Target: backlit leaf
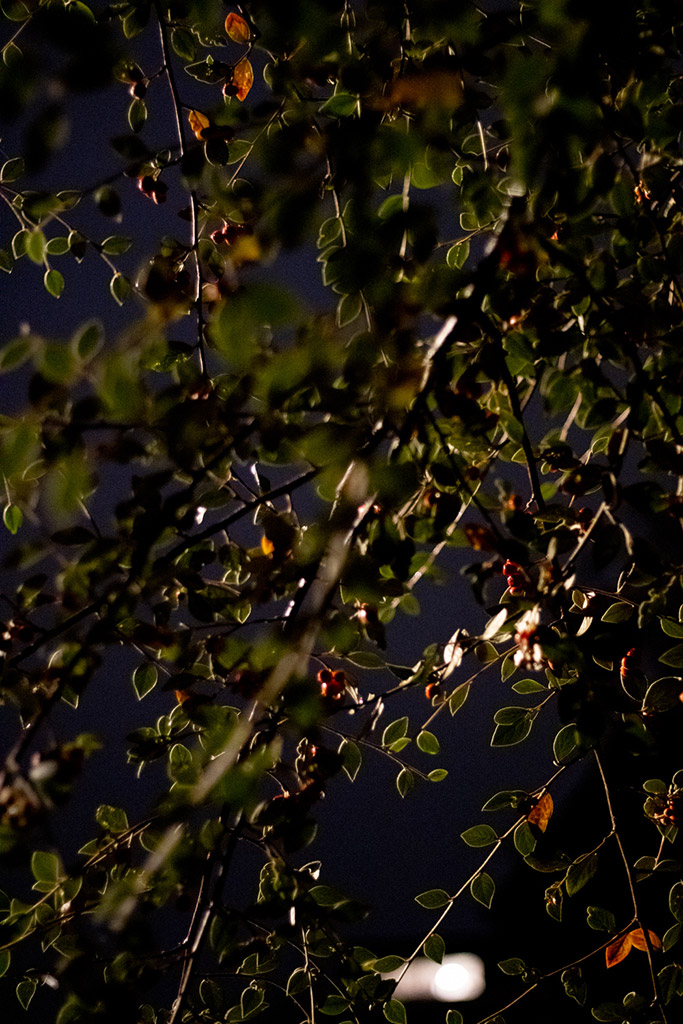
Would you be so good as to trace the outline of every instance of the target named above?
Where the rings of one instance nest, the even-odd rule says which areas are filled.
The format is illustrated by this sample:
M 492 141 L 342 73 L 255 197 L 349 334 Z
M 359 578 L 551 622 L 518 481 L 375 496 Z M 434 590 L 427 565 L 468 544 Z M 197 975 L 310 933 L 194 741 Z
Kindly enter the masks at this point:
M 238 100 L 242 101 L 245 99 L 252 87 L 254 78 L 252 65 L 248 59 L 242 59 L 235 67 L 233 73 L 233 82 L 237 89 L 236 96 Z
M 541 832 L 545 831 L 553 812 L 553 801 L 550 793 L 546 792 L 538 801 L 527 816 L 527 821 L 531 824 L 539 828 Z
M 245 44 L 249 42 L 251 37 L 249 26 L 245 19 L 235 12 L 230 12 L 225 19 L 225 31 L 228 37 L 233 41 L 237 43 Z

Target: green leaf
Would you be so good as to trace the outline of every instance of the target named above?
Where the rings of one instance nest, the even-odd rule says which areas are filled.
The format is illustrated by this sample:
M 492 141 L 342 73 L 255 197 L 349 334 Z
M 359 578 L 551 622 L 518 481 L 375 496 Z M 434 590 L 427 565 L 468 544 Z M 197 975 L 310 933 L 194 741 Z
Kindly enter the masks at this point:
M 419 749 L 423 752 L 430 755 L 438 755 L 440 752 L 440 745 L 436 736 L 432 733 L 423 729 L 418 735 L 416 739 L 416 743 Z
M 0 181 L 4 184 L 8 184 L 17 180 L 24 174 L 24 160 L 21 158 L 13 158 L 6 161 L 0 169 Z
M 323 103 L 320 108 L 320 112 L 328 116 L 343 118 L 350 117 L 356 112 L 358 104 L 358 97 L 348 93 L 339 92 Z
M 158 679 L 158 670 L 154 664 L 148 662 L 144 662 L 134 670 L 132 680 L 133 686 L 138 700 L 142 700 L 156 686 Z
M 492 900 L 495 893 L 495 883 L 492 877 L 485 872 L 480 872 L 472 881 L 470 885 L 470 893 L 475 900 L 484 905 L 487 909 L 491 907 Z
M 362 762 L 362 755 L 359 746 L 352 740 L 345 738 L 341 743 L 338 752 L 342 759 L 342 766 L 351 781 L 354 781 Z
M 114 298 L 118 305 L 122 305 L 125 300 L 129 297 L 132 291 L 130 283 L 122 274 L 117 272 L 112 276 L 109 287 L 111 295 Z
M 461 838 L 469 847 L 484 847 L 492 844 L 498 841 L 498 836 L 492 827 L 488 825 L 483 824 L 474 826 L 461 833 Z
M 386 748 L 397 740 L 406 736 L 409 726 L 409 718 L 405 716 L 395 720 L 384 729 L 382 736 L 381 745 Z
M 47 240 L 43 232 L 39 229 L 35 229 L 27 233 L 25 240 L 25 251 L 31 261 L 37 264 L 43 264 L 45 257 Z
M 528 694 L 541 692 L 547 690 L 545 686 L 536 680 L 529 678 L 527 679 L 519 680 L 512 685 L 512 690 L 520 694 Z
M 31 861 L 31 870 L 33 875 L 37 882 L 43 882 L 54 886 L 63 876 L 63 872 L 60 861 L 56 854 L 46 851 L 37 850 L 32 854 Z
M 575 1001 L 581 1006 L 585 1004 L 587 993 L 587 985 L 582 976 L 581 968 L 577 967 L 571 967 L 562 972 L 561 979 L 566 995 Z
M 454 1009 L 449 1009 L 446 1014 L 446 1024 L 464 1024 L 462 1014 L 458 1011 Z
M 561 728 L 555 737 L 553 744 L 553 752 L 555 760 L 558 764 L 567 764 L 580 757 L 585 753 L 585 749 L 582 743 L 580 733 L 575 725 L 570 724 Z
M 132 131 L 137 135 L 143 128 L 147 118 L 147 107 L 144 100 L 135 98 L 131 103 L 128 110 L 128 121 Z
M 23 514 L 21 509 L 17 506 L 10 503 L 3 509 L 3 521 L 5 526 L 10 533 L 16 534 L 20 528 L 23 522 Z
M 398 774 L 396 780 L 396 784 L 399 794 L 403 798 L 414 788 L 414 777 L 412 772 L 406 768 L 403 768 Z
M 496 713 L 495 719 L 498 723 L 492 735 L 491 746 L 506 746 L 515 745 L 523 741 L 528 737 L 537 714 L 536 710 L 517 708 L 504 708 Z
M 453 691 L 448 699 L 448 705 L 451 715 L 453 715 L 463 706 L 466 701 L 470 691 L 470 684 L 466 685 L 460 685 Z
M 421 906 L 427 909 L 437 909 L 445 905 L 450 902 L 450 895 L 443 889 L 438 888 L 425 891 L 415 898 L 416 902 Z
M 330 1015 L 337 1015 L 347 1010 L 349 1005 L 348 1000 L 342 996 L 334 994 L 329 994 L 320 1008 L 320 1010 L 323 1014 Z
M 526 971 L 526 963 L 518 957 L 512 957 L 499 962 L 497 965 L 504 974 L 511 976 L 522 974 Z
M 11 954 L 9 949 L 0 950 L 0 977 L 3 977 L 7 972 L 10 966 L 11 960 Z
M 373 970 L 379 973 L 390 973 L 400 969 L 404 965 L 405 961 L 401 956 L 389 955 L 378 959 L 373 964 Z
M 64 290 L 65 283 L 63 275 L 58 271 L 54 269 L 50 269 L 45 272 L 43 280 L 45 289 L 55 298 L 59 298 Z
M 616 923 L 614 915 L 609 911 L 603 908 L 596 906 L 587 906 L 587 923 L 593 930 L 611 932 L 616 931 Z
M 662 941 L 663 950 L 667 952 L 677 944 L 680 938 L 682 925 L 678 923 L 669 928 L 664 935 Z
M 634 606 L 621 602 L 616 602 L 609 606 L 601 617 L 601 622 L 612 623 L 619 623 L 624 622 L 632 617 L 634 610 Z
M 683 638 L 683 623 L 666 617 L 660 617 L 660 625 L 662 630 L 665 634 L 674 638 Z
M 445 953 L 445 943 L 442 937 L 436 933 L 432 933 L 426 940 L 423 946 L 424 955 L 429 959 L 437 963 L 442 963 Z
M 385 659 L 371 651 L 360 651 L 353 651 L 345 655 L 346 660 L 359 667 L 367 669 L 384 669 L 387 667 Z
M 568 870 L 566 880 L 566 891 L 569 896 L 575 895 L 595 875 L 598 865 L 598 858 L 597 853 L 593 853 L 579 861 L 574 863 Z
M 441 768 L 437 769 L 434 769 L 428 773 L 427 779 L 432 782 L 439 782 L 444 780 L 448 775 L 448 770 Z
M 81 360 L 86 361 L 90 360 L 101 348 L 104 342 L 104 333 L 102 325 L 99 320 L 92 320 L 84 325 L 76 332 L 71 341 L 71 345 L 72 349 Z
M 101 805 L 96 809 L 95 818 L 98 825 L 105 830 L 113 834 L 119 834 L 126 831 L 129 827 L 127 815 L 123 809 L 112 805 Z
M 174 28 L 171 33 L 171 44 L 174 51 L 180 58 L 189 61 L 194 61 L 196 54 L 196 48 L 195 37 L 191 32 L 184 28 Z
M 470 250 L 470 240 L 463 240 L 450 247 L 446 256 L 446 263 L 452 269 L 461 269 L 467 261 Z
M 117 236 L 113 235 L 106 238 L 101 242 L 100 247 L 101 251 L 108 255 L 118 255 L 126 253 L 131 247 L 132 243 L 132 239 L 122 236 Z
M 341 328 L 356 320 L 363 310 L 363 304 L 361 294 L 349 294 L 341 297 L 337 305 L 336 318 L 337 327 Z
M 669 893 L 668 901 L 669 907 L 671 913 L 678 923 L 683 924 L 683 882 L 676 882 L 672 887 Z
M 391 999 L 384 1003 L 383 1008 L 384 1017 L 392 1024 L 406 1024 L 407 1019 L 406 1015 L 406 1011 L 403 1003 L 396 999 Z
M 523 821 L 515 828 L 514 835 L 514 845 L 518 852 L 524 857 L 526 857 L 533 853 L 537 845 L 537 841 L 527 821 Z
M 37 988 L 38 982 L 37 978 L 32 977 L 22 979 L 16 986 L 16 996 L 18 1001 L 24 1010 L 27 1010 L 29 1006 Z
M 646 714 L 653 714 L 667 711 L 678 706 L 680 694 L 683 690 L 683 679 L 676 677 L 663 677 L 649 684 L 643 700 L 642 711 Z
M 46 248 L 47 255 L 58 256 L 64 255 L 70 251 L 70 242 L 68 236 L 55 236 L 47 241 Z
M 683 644 L 679 644 L 671 648 L 659 657 L 659 661 L 666 665 L 678 668 L 683 666 Z

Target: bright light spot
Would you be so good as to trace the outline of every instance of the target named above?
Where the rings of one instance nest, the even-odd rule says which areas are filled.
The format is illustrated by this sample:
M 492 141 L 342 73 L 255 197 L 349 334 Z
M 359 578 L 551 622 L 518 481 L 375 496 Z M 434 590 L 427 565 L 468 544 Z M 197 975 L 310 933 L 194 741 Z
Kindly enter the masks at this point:
M 474 999 L 481 995 L 485 988 L 483 964 L 479 958 L 471 954 L 461 954 L 456 956 L 446 957 L 434 976 L 431 988 L 434 998 L 443 1001 L 450 1001 L 454 1002 Z
M 395 991 L 396 998 L 406 1001 L 417 1000 L 437 1000 L 445 1002 L 462 1002 L 478 998 L 483 992 L 485 987 L 484 964 L 478 956 L 470 953 L 447 955 L 440 966 L 427 958 L 417 958 L 412 964 L 401 980 Z M 388 976 L 398 977 L 400 971 Z

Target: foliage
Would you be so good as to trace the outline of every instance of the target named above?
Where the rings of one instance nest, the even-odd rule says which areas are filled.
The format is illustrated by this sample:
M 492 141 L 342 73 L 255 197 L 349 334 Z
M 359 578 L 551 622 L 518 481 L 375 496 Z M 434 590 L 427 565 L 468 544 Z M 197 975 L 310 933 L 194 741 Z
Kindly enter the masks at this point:
M 1 898 L 0 983 L 44 1020 L 242 1022 L 288 1003 L 296 1019 L 407 1020 L 392 978 L 421 953 L 440 962 L 445 946 L 438 930 L 469 892 L 484 914 L 495 908 L 498 850 L 517 851 L 532 901 L 543 878 L 549 935 L 545 963 L 529 965 L 520 928 L 510 928 L 510 957 L 499 963 L 500 1009 L 486 1020 L 522 1020 L 537 994 L 552 987 L 580 1019 L 667 1023 L 680 1011 L 683 884 L 679 879 L 683 622 L 680 528 L 683 511 L 682 9 L 670 1 L 531 0 L 523 4 L 314 0 L 222 6 L 213 0 L 125 0 L 103 7 L 76 0 L 4 0 L 0 106 L 18 117 L 0 174 L 2 271 L 26 282 L 27 307 L 79 298 L 80 325 L 68 339 L 21 331 L 0 350 L 5 394 L 26 399 L 0 419 L 6 555 L 0 689 L 7 740 L 2 773 L 0 847 L 14 890 Z M 445 777 L 439 743 L 459 709 L 498 676 L 503 694 L 491 728 L 493 748 L 516 745 L 547 766 L 534 789 L 495 792 L 461 840 L 481 852 L 474 872 L 416 896 L 432 923 L 411 955 L 381 957 L 344 941 L 366 909 L 329 884 L 320 863 L 307 859 L 318 803 L 334 775 L 362 776 L 370 750 L 392 763 L 400 796 Z M 87 788 L 101 741 L 80 725 L 79 703 L 106 676 L 114 717 L 124 674 L 140 706 L 126 756 L 157 788 L 153 805 L 112 790 L 78 853 L 58 827 L 73 790 Z M 474 552 L 464 572 L 481 607 L 479 632 L 458 628 L 448 642 L 430 635 L 417 665 L 394 664 L 391 634 L 451 548 Z M 112 135 L 109 171 L 84 183 L 88 155 L 79 150 L 58 187 L 50 176 L 70 119 L 83 117 L 85 97 L 93 122 L 128 123 Z M 589 772 L 603 795 L 598 839 L 579 806 L 562 809 L 555 780 Z M 555 936 L 567 901 L 586 907 L 569 959 L 552 958 Z M 94 319 L 104 300 L 81 282 L 96 259 L 107 269 L 113 315 Z M 293 266 L 317 247 L 322 283 L 314 298 L 299 286 Z M 243 847 L 258 858 L 258 879 L 244 898 L 231 882 Z M 598 886 L 618 875 L 621 897 L 601 908 Z M 559 850 L 553 827 L 567 813 L 572 841 Z M 537 722 L 557 723 L 548 747 Z M 115 233 L 128 210 L 133 237 Z

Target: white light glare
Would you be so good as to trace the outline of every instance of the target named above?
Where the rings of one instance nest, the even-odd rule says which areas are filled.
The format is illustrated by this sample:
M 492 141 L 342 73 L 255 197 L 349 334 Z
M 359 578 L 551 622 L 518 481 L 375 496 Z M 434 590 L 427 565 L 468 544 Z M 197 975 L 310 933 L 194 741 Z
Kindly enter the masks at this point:
M 470 953 L 462 953 L 445 956 L 441 966 L 426 958 L 418 958 L 412 963 L 395 990 L 395 997 L 402 1000 L 436 1000 L 446 1002 L 463 1002 L 478 998 L 485 988 L 484 963 L 478 956 Z M 400 971 L 388 976 L 398 978 Z

